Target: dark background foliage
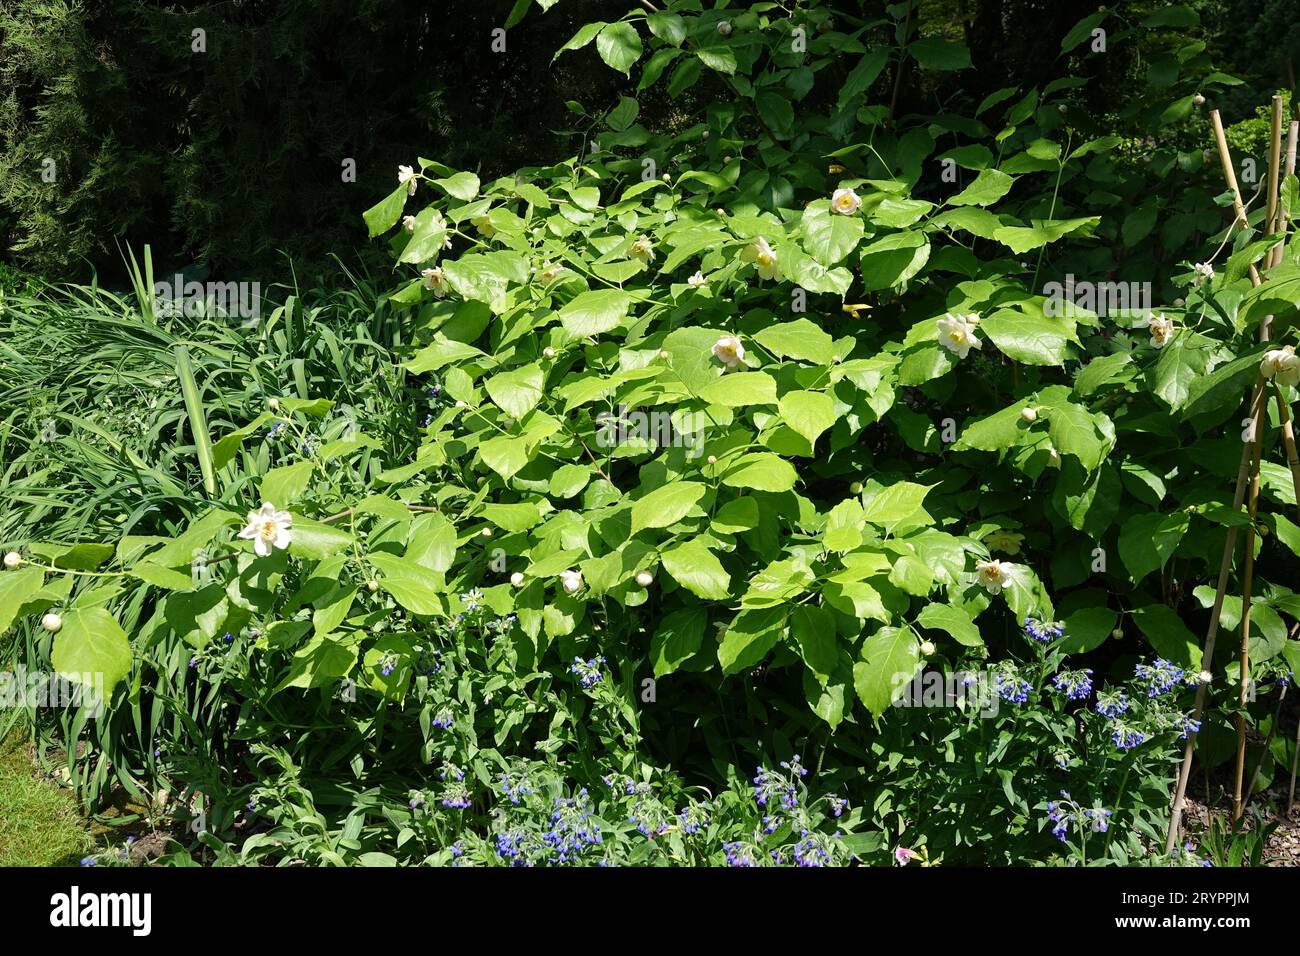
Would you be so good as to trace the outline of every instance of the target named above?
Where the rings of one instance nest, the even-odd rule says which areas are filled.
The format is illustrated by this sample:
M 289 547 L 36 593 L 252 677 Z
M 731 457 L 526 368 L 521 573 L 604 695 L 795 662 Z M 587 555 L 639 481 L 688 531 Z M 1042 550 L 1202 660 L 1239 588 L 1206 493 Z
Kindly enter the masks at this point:
M 329 253 L 368 255 L 358 214 L 391 188 L 398 164 L 424 155 L 492 178 L 524 165 L 543 165 L 571 152 L 586 121 L 565 103 L 613 104 L 620 79 L 591 56 L 553 55 L 582 21 L 620 15 L 625 7 L 611 0 L 567 0 L 545 15 L 534 9 L 508 32 L 506 53 L 492 52 L 492 29 L 505 23 L 512 3 L 477 0 L 231 0 L 220 3 L 165 4 L 128 0 L 3 0 L 0 4 L 0 246 L 11 263 L 54 280 L 120 273 L 122 247 L 151 243 L 160 270 L 195 266 L 230 277 L 256 270 L 286 274 L 286 254 L 302 272 L 324 263 Z M 933 113 L 1008 86 L 1038 86 L 1064 72 L 1058 37 L 1101 4 L 1031 0 L 915 0 L 913 14 L 924 30 L 967 42 L 976 68 L 941 88 L 927 87 L 912 62 L 901 77 L 881 77 L 896 87 L 898 114 Z M 1247 118 L 1275 90 L 1294 86 L 1297 39 L 1274 36 L 1261 27 L 1284 17 L 1293 0 L 1265 0 L 1272 17 L 1247 0 L 1201 1 L 1207 45 L 1221 68 L 1246 80 L 1222 106 L 1230 120 Z M 1066 62 L 1095 74 L 1086 108 L 1103 122 L 1146 84 L 1149 65 L 1165 51 L 1120 44 L 1113 55 Z M 1157 2 L 1120 2 L 1106 25 L 1112 32 L 1162 6 Z M 881 16 L 885 5 L 874 0 L 842 0 L 837 13 L 849 22 Z M 663 128 L 688 104 L 665 101 L 639 118 L 646 126 Z M 692 100 L 730 97 L 716 76 L 683 94 Z M 356 159 L 357 183 L 342 182 L 343 159 Z M 206 53 L 191 51 L 194 29 L 206 31 Z M 55 183 L 40 178 L 47 157 L 58 166 Z

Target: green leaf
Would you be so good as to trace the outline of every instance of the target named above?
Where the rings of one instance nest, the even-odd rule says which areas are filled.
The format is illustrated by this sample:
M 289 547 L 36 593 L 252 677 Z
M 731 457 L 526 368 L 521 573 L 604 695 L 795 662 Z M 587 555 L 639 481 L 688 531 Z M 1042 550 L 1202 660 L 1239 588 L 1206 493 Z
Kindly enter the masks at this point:
M 434 572 L 444 573 L 451 568 L 457 549 L 457 537 L 454 525 L 443 515 L 436 513 L 421 513 L 411 522 L 404 558 L 408 561 Z
M 385 232 L 397 223 L 403 212 L 408 192 L 408 186 L 400 183 L 395 190 L 374 206 L 363 213 L 363 218 L 367 225 L 370 238 L 375 237 Z
M 687 607 L 671 612 L 661 620 L 650 645 L 650 657 L 655 678 L 672 673 L 699 651 L 702 646 L 708 620 L 707 612 L 701 607 Z
M 1110 444 L 1098 427 L 1096 419 L 1091 412 L 1081 406 L 1068 402 L 1051 406 L 1047 412 L 1050 438 L 1059 452 L 1076 456 L 1087 471 L 1095 470 L 1102 462 Z
M 1014 181 L 1012 176 L 992 168 L 980 170 L 974 182 L 947 201 L 950 206 L 988 206 L 1003 198 L 1010 190 Z
M 0 636 L 7 631 L 21 607 L 42 588 L 44 581 L 44 572 L 39 568 L 27 567 L 14 570 L 0 571 Z
M 567 332 L 576 337 L 596 336 L 610 331 L 620 325 L 627 316 L 631 301 L 627 294 L 613 289 L 603 289 L 581 293 L 560 310 L 560 321 Z
M 797 479 L 797 474 L 791 464 L 774 454 L 764 452 L 745 455 L 727 470 L 722 479 L 723 484 L 732 487 L 740 487 L 772 492 L 783 492 L 792 489 Z
M 872 714 L 878 718 L 905 691 L 907 683 L 913 678 L 921 663 L 918 640 L 909 626 L 898 627 L 883 627 L 864 641 L 860 651 L 861 660 L 853 665 L 854 685 L 859 698 Z
M 839 660 L 839 651 L 834 618 L 831 613 L 820 607 L 809 605 L 800 605 L 790 616 L 790 630 L 806 665 L 822 686 L 826 685 Z
M 279 510 L 283 510 L 301 496 L 309 486 L 315 468 L 311 461 L 305 461 L 272 469 L 261 480 L 261 501 L 273 504 Z
M 1030 227 L 1003 226 L 996 230 L 993 239 L 1007 246 L 1018 255 L 1057 241 L 1067 235 L 1094 227 L 1100 223 L 1100 217 L 1093 216 L 1065 220 L 1037 221 Z
M 963 44 L 936 38 L 924 38 L 912 42 L 908 47 L 908 52 L 924 67 L 932 70 L 949 71 L 971 68 L 970 50 Z
M 699 482 L 675 481 L 653 490 L 633 503 L 631 531 L 633 535 L 642 529 L 668 527 L 678 522 L 690 512 L 707 491 L 707 487 Z
M 55 638 L 50 662 L 59 673 L 76 680 L 82 675 L 90 675 L 89 683 L 98 688 L 102 687 L 105 697 L 130 673 L 133 657 L 129 641 L 125 632 L 111 614 L 101 607 L 70 609 L 63 614 L 63 625 Z
M 642 42 L 634 27 L 627 21 L 607 24 L 596 37 L 596 46 L 601 59 L 610 67 L 625 75 L 629 75 L 631 67 L 641 55 L 643 49 Z
M 932 603 L 925 606 L 917 618 L 917 623 L 926 628 L 944 631 L 960 644 L 969 647 L 983 647 L 984 643 L 977 628 L 964 610 L 950 605 Z
M 726 600 L 730 595 L 730 576 L 717 558 L 709 549 L 703 538 L 698 537 L 661 554 L 661 560 L 665 569 L 683 587 L 698 597 L 710 600 Z
M 545 376 L 539 364 L 533 363 L 526 366 L 497 374 L 483 384 L 491 400 L 514 419 L 521 419 L 537 406 L 543 394 Z
M 781 607 L 767 609 L 746 611 L 738 615 L 728 627 L 718 648 L 718 658 L 724 674 L 731 674 L 759 664 L 782 636 L 787 611 Z
M 480 188 L 480 181 L 477 175 L 471 172 L 459 172 L 448 178 L 433 180 L 433 185 L 438 186 L 454 198 L 469 202 L 477 196 Z
M 1032 365 L 1061 366 L 1067 357 L 1067 344 L 1075 339 L 1073 327 L 1064 319 L 1045 316 L 1029 315 L 1014 309 L 1002 309 L 984 318 L 978 326 L 1004 354 L 1019 362 Z
M 757 342 L 779 357 L 812 362 L 819 365 L 829 365 L 834 359 L 834 339 L 815 324 L 805 318 L 796 321 L 767 326 L 754 336 Z
M 1104 607 L 1086 607 L 1072 613 L 1063 621 L 1064 633 L 1060 647 L 1064 651 L 1071 654 L 1085 653 L 1099 647 L 1111 634 L 1118 616 L 1117 612 Z
M 1199 669 L 1201 652 L 1196 637 L 1185 625 L 1174 610 L 1163 604 L 1152 604 L 1132 611 L 1132 618 L 1160 656 L 1188 669 Z
M 828 200 L 817 200 L 805 208 L 802 219 L 804 238 L 803 245 L 807 252 L 822 265 L 829 267 L 840 262 L 857 247 L 864 234 L 865 226 L 860 215 L 842 215 L 831 212 Z
M 351 534 L 341 529 L 295 515 L 293 519 L 289 552 L 293 556 L 319 560 L 340 552 L 351 546 L 354 540 Z
M 700 397 L 709 403 L 733 407 L 773 404 L 777 404 L 776 381 L 765 372 L 738 372 L 725 374 L 710 383 L 700 391 Z
M 890 528 L 909 522 L 920 520 L 928 524 L 930 520 L 923 507 L 923 501 L 933 486 L 927 486 L 901 480 L 882 488 L 863 504 L 863 518 L 868 522 Z
M 647 25 L 654 36 L 673 46 L 680 46 L 687 36 L 687 29 L 683 18 L 673 13 L 660 11 L 650 13 L 647 17 Z
M 379 583 L 382 589 L 388 593 L 403 607 L 417 615 L 443 615 L 447 613 L 444 595 L 446 588 L 443 575 L 436 573 L 408 558 L 400 558 L 380 552 L 371 552 L 367 557 L 370 564 L 381 572 Z
M 1189 515 L 1179 512 L 1171 514 L 1146 513 L 1131 517 L 1122 524 L 1118 544 L 1120 556 L 1131 575 L 1134 583 L 1138 583 L 1148 574 L 1164 567 L 1165 563 L 1172 557 L 1189 526 Z
M 815 444 L 818 437 L 825 431 L 833 426 L 837 418 L 834 402 L 828 394 L 820 392 L 802 391 L 793 391 L 780 397 L 779 407 L 782 420 L 793 430 L 808 439 L 810 444 Z
M 987 451 L 999 451 L 1019 445 L 1029 432 L 1029 424 L 1022 419 L 1022 410 L 1033 403 L 1027 402 L 1018 402 L 998 412 L 964 426 L 957 440 L 951 448 L 955 451 L 973 449 Z

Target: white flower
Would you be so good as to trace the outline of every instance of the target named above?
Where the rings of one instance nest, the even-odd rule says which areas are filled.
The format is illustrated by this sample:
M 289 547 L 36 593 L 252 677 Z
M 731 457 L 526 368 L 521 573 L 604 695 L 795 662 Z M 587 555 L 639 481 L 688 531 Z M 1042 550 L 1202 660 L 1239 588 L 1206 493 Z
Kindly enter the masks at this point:
M 405 215 L 402 220 L 402 225 L 405 231 L 409 233 L 413 233 L 416 225 L 416 220 L 414 216 L 410 215 Z
M 765 280 L 779 279 L 780 275 L 777 259 L 777 255 L 764 237 L 759 237 L 741 252 L 741 261 L 754 264 L 760 277 Z
M 1008 554 L 1018 554 L 1025 535 L 1003 529 L 998 529 L 982 537 L 984 543 L 992 550 L 1002 551 Z
M 921 653 L 925 656 L 932 656 L 936 651 L 936 647 L 934 643 L 929 641 L 925 641 L 920 646 Z
M 263 558 L 269 556 L 273 550 L 287 548 L 291 539 L 290 528 L 293 520 L 289 513 L 276 511 L 274 505 L 264 501 L 260 510 L 247 513 L 248 525 L 238 533 L 238 538 L 253 541 L 255 553 Z
M 862 205 L 860 197 L 850 188 L 841 188 L 834 192 L 831 199 L 831 208 L 833 212 L 843 215 L 849 215 L 856 214 Z
M 655 258 L 655 253 L 653 243 L 649 237 L 642 235 L 633 242 L 630 249 L 630 254 L 635 258 L 647 264 L 653 262 Z
M 565 570 L 560 573 L 561 582 L 565 592 L 572 595 L 583 588 L 583 578 L 581 572 L 576 570 Z
M 636 581 L 639 586 L 648 588 L 653 581 L 653 575 L 648 571 L 641 571 L 636 576 Z
M 12 551 L 5 554 L 3 561 L 4 567 L 10 569 L 18 567 L 22 563 L 22 559 L 20 553 L 16 551 Z
M 1212 674 L 1207 670 L 1202 670 L 1198 676 L 1199 683 L 1208 685 L 1212 682 L 1213 678 Z
M 1172 338 L 1174 330 L 1174 321 L 1160 313 L 1151 313 L 1138 328 L 1146 328 L 1151 333 L 1150 344 L 1157 349 L 1163 348 Z
M 965 359 L 971 348 L 982 349 L 982 342 L 974 335 L 979 321 L 978 315 L 974 313 L 964 315 L 947 313 L 943 319 L 937 320 L 938 340 L 941 346 L 956 354 L 959 359 Z
M 991 594 L 997 595 L 1012 582 L 1011 563 L 993 560 L 991 561 L 977 561 L 976 567 L 979 583 Z
M 1021 419 L 1027 423 L 1033 423 L 1038 418 L 1037 410 L 1031 407 L 1026 407 L 1021 410 L 1020 415 Z
M 398 176 L 399 184 L 406 184 L 408 189 L 408 195 L 413 196 L 415 193 L 418 185 L 418 181 L 415 177 L 416 175 L 412 167 L 404 165 L 399 165 L 398 172 Z
M 422 282 L 424 288 L 433 292 L 437 298 L 446 297 L 448 290 L 446 279 L 441 268 L 436 267 L 421 270 Z
M 523 586 L 525 579 L 523 572 L 514 572 L 509 579 L 512 586 L 517 588 Z
M 1265 353 L 1260 368 L 1261 374 L 1268 378 L 1275 378 L 1281 384 L 1294 386 L 1300 383 L 1300 356 L 1297 356 L 1293 346 L 1287 345 L 1280 349 L 1271 350 Z
M 62 628 L 62 619 L 59 614 L 52 612 L 48 612 L 42 618 L 41 624 L 44 628 L 52 633 L 57 632 Z
M 495 234 L 496 230 L 489 216 L 486 215 L 472 218 L 472 223 L 481 236 L 487 239 L 492 238 Z
M 723 336 L 712 346 L 712 355 L 730 368 L 734 368 L 742 364 L 745 356 L 745 350 L 739 338 L 732 336 Z
M 698 271 L 688 278 L 687 283 L 691 288 L 699 288 L 704 286 L 708 283 L 701 271 Z
M 1208 263 L 1199 263 L 1194 266 L 1194 286 L 1200 286 L 1206 279 L 1213 279 L 1215 272 L 1212 266 Z
M 726 20 L 720 20 L 716 27 L 717 31 L 724 36 L 729 36 L 732 31 L 732 26 L 730 22 Z

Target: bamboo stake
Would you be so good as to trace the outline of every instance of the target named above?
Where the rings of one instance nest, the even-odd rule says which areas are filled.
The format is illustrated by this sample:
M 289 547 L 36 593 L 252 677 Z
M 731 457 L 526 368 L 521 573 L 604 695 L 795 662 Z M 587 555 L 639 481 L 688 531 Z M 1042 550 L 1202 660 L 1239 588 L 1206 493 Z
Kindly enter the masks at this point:
M 1223 604 L 1228 585 L 1237 536 L 1236 526 L 1227 529 L 1215 596 L 1201 658 L 1203 672 L 1209 673 L 1212 664 Z M 1233 512 L 1240 511 L 1262 422 L 1265 390 L 1265 381 L 1262 375 L 1257 380 L 1250 401 L 1252 427 L 1251 442 L 1244 443 L 1234 495 Z M 1236 227 L 1248 228 L 1248 220 L 1219 111 L 1211 110 L 1210 118 L 1223 174 L 1232 194 Z M 1177 840 L 1194 750 L 1196 733 L 1189 733 L 1178 776 L 1166 838 L 1165 854 L 1171 853 Z M 1202 721 L 1207 693 L 1207 683 L 1200 680 L 1194 706 L 1194 721 Z M 1250 272 L 1252 284 L 1257 286 L 1260 281 L 1258 270 L 1251 263 Z M 1261 323 L 1260 340 L 1267 339 L 1269 322 L 1268 317 Z M 1257 477 L 1252 483 L 1257 487 Z

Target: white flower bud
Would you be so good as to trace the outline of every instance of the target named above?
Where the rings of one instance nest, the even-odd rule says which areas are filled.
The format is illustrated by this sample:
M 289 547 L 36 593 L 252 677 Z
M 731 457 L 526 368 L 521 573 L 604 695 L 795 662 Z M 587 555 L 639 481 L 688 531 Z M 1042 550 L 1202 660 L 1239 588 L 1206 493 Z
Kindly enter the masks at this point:
M 1111 633 L 1111 637 L 1115 639 L 1121 639 L 1123 636 L 1123 630 L 1117 626 Z
M 270 410 L 275 411 L 279 409 L 280 405 L 278 398 L 271 397 L 268 402 L 268 406 Z
M 371 579 L 366 582 L 366 586 L 369 591 L 373 593 L 379 589 L 379 585 L 377 581 L 373 579 Z
M 850 487 L 851 493 L 855 495 L 861 494 L 863 490 L 863 486 L 861 482 L 853 482 Z
M 707 463 L 712 465 L 717 463 L 717 457 L 714 455 L 709 455 L 707 458 Z
M 61 629 L 63 624 L 62 619 L 58 613 L 50 612 L 44 615 L 41 622 L 42 626 L 48 631 L 55 633 Z
M 548 359 L 554 359 L 557 353 L 553 347 L 548 346 L 543 349 L 543 356 Z
M 4 567 L 11 569 L 19 566 L 22 562 L 21 555 L 16 551 L 12 551 L 5 554 L 3 561 Z
M 717 31 L 724 36 L 729 36 L 732 32 L 732 26 L 728 20 L 720 20 L 716 27 Z
M 925 656 L 932 656 L 936 650 L 936 646 L 931 641 L 925 641 L 920 646 L 921 653 Z
M 1038 417 L 1036 410 L 1031 407 L 1026 407 L 1021 409 L 1020 414 L 1021 419 L 1027 423 L 1033 423 Z
M 574 570 L 564 570 L 560 575 L 562 586 L 565 592 L 569 594 L 573 594 L 580 590 L 583 586 L 583 578 L 581 572 Z
M 480 536 L 487 538 L 492 536 L 493 532 L 491 528 L 484 527 L 480 532 Z
M 1200 106 L 1204 105 L 1206 101 L 1205 96 L 1199 93 L 1193 97 L 1193 101 L 1195 105 Z
M 525 579 L 523 572 L 514 572 L 510 577 L 510 582 L 512 586 L 517 588 L 523 586 Z
M 648 571 L 641 571 L 636 576 L 636 581 L 639 586 L 644 587 L 649 587 L 653 581 L 653 575 Z

